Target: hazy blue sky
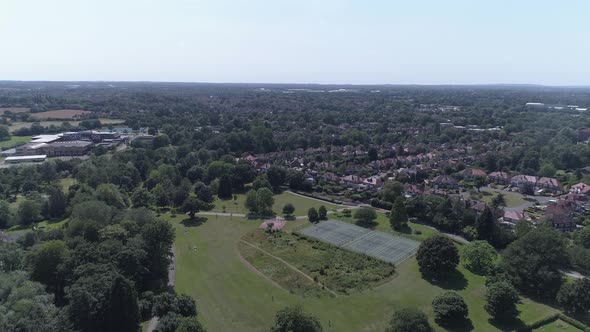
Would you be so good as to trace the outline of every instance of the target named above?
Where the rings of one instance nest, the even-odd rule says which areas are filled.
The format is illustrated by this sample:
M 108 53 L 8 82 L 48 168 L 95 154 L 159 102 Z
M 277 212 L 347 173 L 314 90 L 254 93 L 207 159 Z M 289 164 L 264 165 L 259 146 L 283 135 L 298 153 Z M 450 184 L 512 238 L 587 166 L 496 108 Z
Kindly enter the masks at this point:
M 475 83 L 529 83 L 567 85 L 590 85 L 590 0 L 411 0 L 316 0 L 61 0 L 0 0 L 0 80 L 141 80 L 164 81 L 243 82 L 452 84 Z

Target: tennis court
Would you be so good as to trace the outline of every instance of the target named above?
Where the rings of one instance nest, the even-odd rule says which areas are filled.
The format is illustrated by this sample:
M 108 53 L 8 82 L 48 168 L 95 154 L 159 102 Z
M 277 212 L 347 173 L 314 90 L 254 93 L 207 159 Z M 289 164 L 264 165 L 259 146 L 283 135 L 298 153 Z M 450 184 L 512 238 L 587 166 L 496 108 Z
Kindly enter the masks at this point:
M 415 254 L 419 245 L 418 242 L 380 231 L 375 231 L 344 222 L 331 219 L 323 221 L 299 231 L 303 235 L 329 243 L 345 249 L 364 254 L 394 264 L 398 264 Z

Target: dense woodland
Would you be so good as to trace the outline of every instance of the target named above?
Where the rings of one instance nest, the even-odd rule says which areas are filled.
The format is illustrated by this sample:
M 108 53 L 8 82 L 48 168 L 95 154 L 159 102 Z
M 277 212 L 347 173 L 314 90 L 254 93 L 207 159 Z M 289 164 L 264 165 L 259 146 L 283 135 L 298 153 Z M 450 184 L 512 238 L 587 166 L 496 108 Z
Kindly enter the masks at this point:
M 38 229 L 0 243 L 0 331 L 138 331 L 141 322 L 159 316 L 158 331 L 201 331 L 195 301 L 187 296 L 167 292 L 168 271 L 175 234 L 171 225 L 158 217 L 164 212 L 193 214 L 211 209 L 214 196 L 231 198 L 236 193 L 252 195 L 251 213 L 268 214 L 264 196 L 285 188 L 333 197 L 366 203 L 392 210 L 392 227 L 400 227 L 410 216 L 448 232 L 504 249 L 502 265 L 482 267 L 490 277 L 507 280 L 493 289 L 508 299 L 517 291 L 558 302 L 582 320 L 590 308 L 578 295 L 589 292 L 587 282 L 565 282 L 558 271 L 567 267 L 590 273 L 590 232 L 585 229 L 564 236 L 548 227 L 520 227 L 514 232 L 496 226 L 493 206 L 479 215 L 449 197 L 432 195 L 401 199 L 404 184 L 418 184 L 438 174 L 453 174 L 472 165 L 488 172 L 503 171 L 558 178 L 565 186 L 590 180 L 584 168 L 590 165 L 590 146 L 579 137 L 578 129 L 590 127 L 588 114 L 568 108 L 558 111 L 525 108 L 526 102 L 540 102 L 550 105 L 590 105 L 590 89 L 529 86 L 349 86 L 225 85 L 153 83 L 0 82 L 0 107 L 28 107 L 32 113 L 58 109 L 83 109 L 94 115 L 78 126 L 46 127 L 39 125 L 10 135 L 19 136 L 100 127 L 98 117 L 124 119 L 126 128 L 144 129 L 155 136 L 152 146 L 132 143 L 122 151 L 95 149 L 89 159 L 51 160 L 41 164 L 0 169 L 0 230 L 19 225 L 30 230 L 38 221 L 67 221 L 64 229 Z M 288 165 L 297 157 L 312 169 L 323 163 L 330 163 L 329 171 L 341 177 L 349 174 L 372 175 L 366 165 L 380 159 L 463 149 L 471 164 L 456 163 L 416 172 L 415 177 L 389 182 L 380 190 L 356 192 L 327 180 L 308 181 L 306 171 Z M 283 319 L 301 319 L 313 332 L 319 323 L 296 307 L 279 312 L 273 331 L 288 331 Z M 269 167 L 263 171 L 244 158 L 250 155 L 263 156 Z M 9 112 L 2 114 L 2 124 L 33 120 Z M 355 149 L 366 153 L 346 157 L 339 149 Z M 420 312 L 401 312 L 399 316 L 420 320 Z M 458 130 L 445 124 L 483 129 L 479 131 Z M 585 216 L 577 219 L 579 226 L 587 225 Z M 75 184 L 64 187 L 63 182 L 75 178 Z M 439 301 L 455 301 L 452 294 Z M 473 269 L 482 269 L 479 259 Z M 491 313 L 499 309 L 490 304 Z M 18 204 L 15 212 L 9 204 Z M 413 166 L 399 164 L 392 168 Z

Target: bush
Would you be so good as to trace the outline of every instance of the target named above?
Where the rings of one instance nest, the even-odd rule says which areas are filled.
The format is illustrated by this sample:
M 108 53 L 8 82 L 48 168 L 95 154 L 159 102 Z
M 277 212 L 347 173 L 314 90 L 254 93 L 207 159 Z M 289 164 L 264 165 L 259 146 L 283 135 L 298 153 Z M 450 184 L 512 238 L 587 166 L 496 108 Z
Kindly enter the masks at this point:
M 468 308 L 463 299 L 458 293 L 451 291 L 447 291 L 435 297 L 432 303 L 435 319 L 438 322 L 442 325 L 450 325 L 465 320 L 468 315 Z
M 430 332 L 432 329 L 425 314 L 419 310 L 410 308 L 407 308 L 396 311 L 393 315 L 388 328 L 387 327 L 386 332 Z

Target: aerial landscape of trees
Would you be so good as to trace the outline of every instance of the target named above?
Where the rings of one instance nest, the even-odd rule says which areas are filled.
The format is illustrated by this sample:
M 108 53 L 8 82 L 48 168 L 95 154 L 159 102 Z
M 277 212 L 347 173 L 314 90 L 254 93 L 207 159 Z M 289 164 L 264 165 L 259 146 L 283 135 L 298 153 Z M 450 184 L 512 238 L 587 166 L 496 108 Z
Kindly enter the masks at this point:
M 258 331 L 329 331 L 353 320 L 356 328 L 374 320 L 374 329 L 392 331 L 430 331 L 434 328 L 492 329 L 543 318 L 530 313 L 535 304 L 547 309 L 538 315 L 563 314 L 588 324 L 590 286 L 586 278 L 573 278 L 569 272 L 590 273 L 590 223 L 583 184 L 590 184 L 590 146 L 584 132 L 590 124 L 585 113 L 572 109 L 527 109 L 525 103 L 540 99 L 548 105 L 590 105 L 590 93 L 583 89 L 487 86 L 477 87 L 423 87 L 395 86 L 323 87 L 332 93 L 302 91 L 316 86 L 269 85 L 264 91 L 257 85 L 228 85 L 144 83 L 121 83 L 119 88 L 107 88 L 101 84 L 70 89 L 57 82 L 0 82 L 0 107 L 24 107 L 28 115 L 9 112 L 0 113 L 0 142 L 34 135 L 91 129 L 114 130 L 100 120 L 117 119 L 131 137 L 116 147 L 100 147 L 83 156 L 52 158 L 43 163 L 26 163 L 0 169 L 0 331 L 138 331 L 154 317 L 156 331 L 206 331 L 214 322 L 211 296 L 202 302 L 197 293 L 178 293 L 168 277 L 187 268 L 175 266 L 175 247 L 183 258 L 211 255 L 210 249 L 231 240 L 226 255 L 249 253 L 263 267 L 244 264 L 260 283 L 244 285 L 266 296 L 263 300 L 273 312 L 256 315 L 235 314 L 236 320 L 256 319 Z M 416 243 L 417 251 L 402 262 L 394 264 L 301 236 L 299 230 L 332 222 L 329 218 L 356 225 L 363 232 L 387 233 Z M 324 311 L 328 299 L 344 303 L 374 286 L 394 282 L 428 289 L 420 300 L 392 300 L 398 293 L 361 298 L 365 306 L 377 300 L 382 310 L 348 315 L 341 321 Z M 487 175 L 493 172 L 555 179 L 561 185 L 559 193 L 531 185 L 503 182 L 470 174 L 475 168 Z M 29 117 L 33 112 L 62 109 L 84 109 L 92 116 L 71 124 L 45 125 Z M 208 244 L 204 229 L 218 220 L 227 228 Z M 277 225 L 285 223 L 285 231 L 266 232 L 258 227 L 265 217 Z M 243 278 L 211 269 L 212 279 Z M 260 286 L 277 287 L 287 290 L 280 295 Z M 136 137 L 151 138 L 142 143 L 130 140 Z M 190 242 L 177 248 L 179 238 Z M 296 293 L 308 286 L 312 293 Z M 255 246 L 243 248 L 245 239 Z M 256 311 L 253 303 L 243 310 Z M 194 264 L 205 271 L 211 266 Z

